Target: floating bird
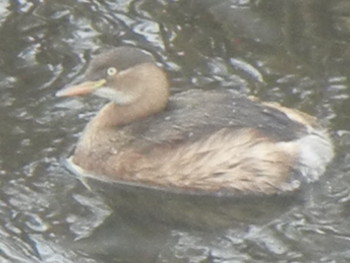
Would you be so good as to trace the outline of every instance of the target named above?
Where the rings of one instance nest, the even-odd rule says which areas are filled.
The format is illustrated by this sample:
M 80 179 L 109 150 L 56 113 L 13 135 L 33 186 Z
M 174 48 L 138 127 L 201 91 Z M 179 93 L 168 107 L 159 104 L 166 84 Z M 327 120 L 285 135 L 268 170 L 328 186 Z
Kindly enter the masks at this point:
M 111 101 L 102 108 L 86 127 L 78 142 L 70 161 L 80 173 L 103 180 L 187 192 L 224 193 L 242 195 L 268 195 L 288 193 L 300 189 L 303 184 L 317 180 L 333 157 L 333 146 L 326 129 L 321 126 L 314 117 L 300 111 L 284 107 L 276 103 L 261 102 L 257 99 L 239 95 L 237 91 L 219 87 L 214 90 L 190 89 L 170 96 L 168 79 L 164 70 L 156 62 L 152 55 L 138 48 L 130 47 L 118 47 L 94 57 L 88 67 L 82 83 L 63 89 L 56 94 L 60 97 L 75 96 L 92 94 Z

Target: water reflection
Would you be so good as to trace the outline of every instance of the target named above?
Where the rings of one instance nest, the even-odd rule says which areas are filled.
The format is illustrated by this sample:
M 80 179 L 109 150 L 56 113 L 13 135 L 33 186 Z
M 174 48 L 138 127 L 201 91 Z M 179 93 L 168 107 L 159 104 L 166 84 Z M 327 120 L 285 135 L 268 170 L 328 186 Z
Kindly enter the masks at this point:
M 19 1 L 1 1 L 0 6 L 0 75 L 1 97 L 0 164 L 1 262 L 129 262 L 218 262 L 347 262 L 349 243 L 349 153 L 350 145 L 348 113 L 349 87 L 348 73 L 349 63 L 349 17 L 350 9 L 348 1 L 219 1 L 208 0 L 198 1 L 107 1 L 37 1 L 23 0 Z M 305 201 L 284 209 L 276 208 L 277 215 L 262 222 L 250 222 L 247 215 L 241 224 L 231 224 L 230 220 L 219 221 L 220 228 L 211 228 L 213 217 L 209 216 L 198 226 L 160 219 L 148 204 L 142 202 L 141 193 L 130 197 L 130 193 L 118 191 L 125 198 L 118 205 L 124 209 L 122 214 L 118 214 L 107 201 L 95 192 L 91 192 L 61 166 L 59 158 L 68 154 L 83 127 L 94 112 L 104 102 L 94 99 L 87 101 L 73 100 L 62 103 L 53 96 L 54 92 L 74 79 L 82 72 L 93 53 L 99 49 L 123 44 L 139 46 L 157 55 L 170 73 L 174 92 L 190 87 L 207 89 L 223 86 L 295 107 L 317 115 L 328 123 L 334 132 L 338 156 L 323 179 L 308 191 Z M 187 210 L 174 201 L 179 212 Z M 183 213 L 190 217 L 199 214 L 190 209 L 193 213 Z M 214 213 L 214 220 L 226 218 Z M 145 221 L 145 215 L 154 217 Z M 222 203 L 212 206 L 221 207 Z

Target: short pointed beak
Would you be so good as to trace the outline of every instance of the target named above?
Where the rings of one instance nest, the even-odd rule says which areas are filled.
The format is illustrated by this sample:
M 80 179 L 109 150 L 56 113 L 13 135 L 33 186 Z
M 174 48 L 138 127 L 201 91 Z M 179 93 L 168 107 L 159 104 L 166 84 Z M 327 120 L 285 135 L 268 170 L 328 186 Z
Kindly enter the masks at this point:
M 84 82 L 80 84 L 65 88 L 57 92 L 56 95 L 58 97 L 62 97 L 79 96 L 89 94 L 101 87 L 106 83 L 106 80 L 102 79 L 101 80 L 95 81 L 90 81 Z

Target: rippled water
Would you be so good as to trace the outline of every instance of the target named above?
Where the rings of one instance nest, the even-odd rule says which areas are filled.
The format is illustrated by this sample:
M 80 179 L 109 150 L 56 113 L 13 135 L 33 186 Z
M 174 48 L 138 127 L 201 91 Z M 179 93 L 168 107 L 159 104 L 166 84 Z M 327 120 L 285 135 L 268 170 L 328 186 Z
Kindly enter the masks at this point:
M 0 2 L 0 82 L 1 92 L 0 117 L 1 123 L 0 136 L 0 262 L 9 262 L 233 262 L 349 262 L 350 258 L 350 192 L 349 165 L 350 127 L 349 116 L 350 6 L 348 1 L 237 1 L 191 0 L 185 1 L 113 0 L 5 1 Z M 260 203 L 248 200 L 233 205 L 227 199 L 189 197 L 113 186 L 92 191 L 62 167 L 61 159 L 68 155 L 85 124 L 104 102 L 94 98 L 62 100 L 55 97 L 53 93 L 81 74 L 92 54 L 100 49 L 124 44 L 142 47 L 155 54 L 169 72 L 174 93 L 189 87 L 208 89 L 223 86 L 309 112 L 321 118 L 331 128 L 338 155 L 321 181 L 311 187 L 302 201 L 278 200 L 275 204 L 265 200 Z

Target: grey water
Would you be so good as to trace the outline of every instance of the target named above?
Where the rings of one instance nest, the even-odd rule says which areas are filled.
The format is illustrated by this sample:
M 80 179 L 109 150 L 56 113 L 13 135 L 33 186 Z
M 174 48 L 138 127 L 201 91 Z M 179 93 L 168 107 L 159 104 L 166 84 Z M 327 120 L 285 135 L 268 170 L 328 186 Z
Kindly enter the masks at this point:
M 192 262 L 234 263 L 240 262 L 350 262 L 350 118 L 349 80 L 350 52 L 350 2 L 343 0 L 326 1 L 234 0 L 121 0 L 70 0 L 54 1 L 34 0 L 0 1 L 0 193 L 0 261 L 5 263 L 30 262 L 87 262 L 91 263 L 128 262 Z M 77 98 L 63 100 L 54 96 L 55 92 L 73 81 L 82 74 L 92 55 L 101 50 L 122 45 L 129 45 L 143 48 L 154 54 L 168 72 L 174 93 L 190 88 L 209 89 L 225 87 L 268 101 L 274 101 L 315 115 L 330 129 L 336 150 L 336 157 L 321 180 L 308 188 L 302 200 L 236 200 L 234 204 L 225 198 L 186 196 L 129 187 L 103 185 L 95 190 L 86 185 L 64 168 L 62 160 L 69 155 L 84 126 L 105 101 L 95 98 Z

